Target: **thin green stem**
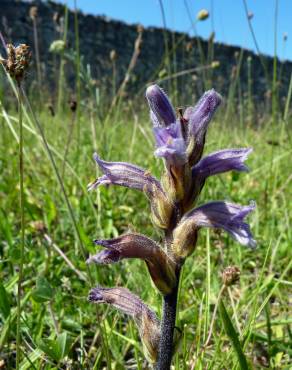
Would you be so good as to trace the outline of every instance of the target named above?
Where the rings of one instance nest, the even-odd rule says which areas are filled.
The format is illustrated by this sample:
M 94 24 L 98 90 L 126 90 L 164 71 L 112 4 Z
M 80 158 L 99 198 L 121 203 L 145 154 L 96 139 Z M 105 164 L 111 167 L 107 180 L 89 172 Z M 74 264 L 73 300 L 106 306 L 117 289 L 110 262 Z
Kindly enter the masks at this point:
M 16 346 L 16 369 L 19 369 L 21 347 L 20 349 L 21 339 L 21 331 L 20 327 L 21 311 L 22 284 L 23 276 L 24 258 L 25 238 L 25 232 L 24 209 L 24 176 L 23 153 L 23 125 L 22 102 L 22 92 L 20 82 L 18 82 L 17 94 L 18 102 L 19 124 L 19 173 L 20 195 L 20 218 L 21 222 L 20 241 L 20 252 L 19 273 L 17 291 L 17 323 Z
M 165 48 L 165 57 L 168 74 L 169 75 L 171 75 L 171 65 L 169 52 L 168 37 L 168 33 L 167 29 L 166 18 L 162 0 L 159 0 L 159 3 L 162 17 L 163 25 L 164 46 Z M 171 87 L 170 84 L 171 83 L 168 83 L 168 88 L 169 92 Z
M 75 59 L 76 69 L 76 86 L 75 88 L 76 92 L 77 108 L 76 112 L 77 134 L 77 157 L 76 161 L 77 165 L 77 169 L 79 169 L 79 162 L 81 146 L 80 137 L 81 139 L 80 130 L 80 118 L 81 96 L 81 91 L 80 68 L 80 45 L 79 30 L 78 17 L 77 0 L 74 0 L 74 19 L 75 41 L 75 51 L 76 55 Z
M 273 124 L 276 124 L 277 112 L 277 84 L 277 33 L 278 13 L 278 0 L 275 0 L 275 4 L 274 23 L 274 48 L 273 69 L 273 73 L 272 94 L 272 110 Z

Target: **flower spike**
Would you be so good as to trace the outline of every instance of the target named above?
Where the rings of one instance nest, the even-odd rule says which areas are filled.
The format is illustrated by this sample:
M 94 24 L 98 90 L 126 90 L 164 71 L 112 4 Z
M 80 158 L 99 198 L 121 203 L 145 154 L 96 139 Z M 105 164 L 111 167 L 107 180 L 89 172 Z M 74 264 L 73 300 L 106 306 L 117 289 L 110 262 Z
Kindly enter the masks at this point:
M 120 287 L 110 288 L 95 287 L 89 293 L 88 300 L 97 304 L 104 303 L 109 304 L 126 314 L 131 316 L 135 321 L 137 325 L 143 345 L 145 355 L 150 363 L 155 363 L 157 358 L 157 354 L 160 337 L 160 333 L 159 322 L 154 312 L 140 299 L 135 295 L 131 293 L 128 289 Z
M 95 244 L 104 246 L 106 249 L 89 258 L 86 263 L 109 264 L 114 263 L 126 258 L 140 258 L 146 262 L 149 272 L 155 285 L 162 294 L 169 294 L 177 282 L 176 283 L 175 264 L 159 246 L 151 239 L 143 235 L 132 233 L 121 236 L 117 238 L 105 240 L 95 240 Z

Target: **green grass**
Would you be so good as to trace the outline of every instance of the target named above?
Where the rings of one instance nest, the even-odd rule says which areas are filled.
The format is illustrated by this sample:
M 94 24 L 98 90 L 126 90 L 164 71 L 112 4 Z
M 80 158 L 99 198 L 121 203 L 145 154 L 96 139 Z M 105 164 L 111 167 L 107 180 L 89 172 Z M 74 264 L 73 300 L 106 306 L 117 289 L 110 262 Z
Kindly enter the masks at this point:
M 61 189 L 31 113 L 24 113 L 24 140 L 25 246 L 21 325 L 21 369 L 100 369 L 105 367 L 118 369 L 142 367 L 144 362 L 137 330 L 131 321 L 109 307 L 92 305 L 87 302 L 87 295 L 91 286 L 80 244 L 84 246 L 87 255 L 97 250 L 91 241 L 95 238 L 116 236 L 130 229 L 143 233 L 158 240 L 160 236 L 151 224 L 148 203 L 142 194 L 117 187 L 103 188 L 88 195 L 85 186 L 97 176 L 97 170 L 91 156 L 95 149 L 104 159 L 134 162 L 158 175 L 162 165 L 153 155 L 154 144 L 147 109 L 134 117 L 123 111 L 116 112 L 115 118 L 102 122 L 82 107 L 80 111 L 79 131 L 75 128 L 62 181 L 71 206 L 80 236 L 79 240 Z M 197 249 L 184 265 L 180 289 L 179 312 L 176 325 L 183 331 L 181 344 L 174 358 L 175 369 L 189 369 L 195 364 L 195 369 L 239 369 L 238 352 L 244 355 L 249 367 L 261 370 L 266 364 L 269 368 L 288 369 L 291 362 L 291 312 L 289 313 L 289 290 L 291 294 L 291 160 L 292 150 L 287 126 L 280 119 L 275 125 L 268 119 L 259 129 L 240 123 L 236 114 L 229 115 L 228 122 L 224 121 L 226 105 L 222 106 L 209 131 L 205 153 L 224 148 L 252 146 L 254 151 L 247 162 L 251 170 L 248 174 L 229 173 L 209 179 L 198 203 L 213 200 L 230 200 L 244 204 L 255 199 L 258 208 L 249 218 L 258 246 L 254 251 L 240 246 L 224 233 L 201 231 Z M 20 247 L 20 221 L 17 148 L 18 144 L 17 112 L 12 109 L 8 112 L 2 100 L 0 108 L 0 198 L 0 352 L 6 368 L 15 368 L 16 314 L 19 253 Z M 93 283 L 105 286 L 123 285 L 140 296 L 160 315 L 161 299 L 150 281 L 146 268 L 141 261 L 129 260 L 115 265 L 99 267 L 89 266 Z M 70 123 L 70 112 L 51 117 L 45 108 L 39 111 L 38 116 L 57 166 L 60 172 Z M 227 265 L 237 265 L 241 270 L 241 281 L 224 294 L 223 300 L 226 311 L 218 310 L 212 338 L 206 351 L 201 352 L 209 328 L 217 298 L 222 285 L 220 274 Z M 97 141 L 93 140 L 91 118 L 95 126 Z M 61 256 L 60 251 L 70 260 L 71 264 Z M 146 104 L 141 96 L 140 105 Z M 120 103 L 121 110 L 127 103 Z

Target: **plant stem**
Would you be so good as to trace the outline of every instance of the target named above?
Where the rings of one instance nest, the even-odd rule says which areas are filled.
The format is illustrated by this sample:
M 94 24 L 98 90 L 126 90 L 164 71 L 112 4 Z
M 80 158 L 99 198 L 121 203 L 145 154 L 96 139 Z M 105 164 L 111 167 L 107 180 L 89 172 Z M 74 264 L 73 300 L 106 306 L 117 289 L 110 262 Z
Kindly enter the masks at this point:
M 40 61 L 39 44 L 38 40 L 37 23 L 36 17 L 34 17 L 32 21 L 33 23 L 33 31 L 34 41 L 35 51 L 36 63 L 37 71 L 38 89 L 39 87 L 38 91 L 40 98 L 41 104 L 43 100 L 42 97 L 42 93 L 43 89 L 42 84 L 41 65 Z
M 156 367 L 156 370 L 170 370 L 171 362 L 173 354 L 173 341 L 174 333 L 176 318 L 176 313 L 178 293 L 179 282 L 180 270 L 178 270 L 177 275 L 177 284 L 172 293 L 168 295 L 164 296 L 163 309 L 163 314 L 161 326 L 161 337 L 159 347 L 158 359 Z
M 20 199 L 20 211 L 21 225 L 20 248 L 20 253 L 19 272 L 17 292 L 17 322 L 16 345 L 16 369 L 19 369 L 20 356 L 21 348 L 20 350 L 21 334 L 20 326 L 21 306 L 22 285 L 23 273 L 24 259 L 25 237 L 24 214 L 24 178 L 23 155 L 23 132 L 22 99 L 22 93 L 19 82 L 17 91 L 19 120 L 19 169 Z

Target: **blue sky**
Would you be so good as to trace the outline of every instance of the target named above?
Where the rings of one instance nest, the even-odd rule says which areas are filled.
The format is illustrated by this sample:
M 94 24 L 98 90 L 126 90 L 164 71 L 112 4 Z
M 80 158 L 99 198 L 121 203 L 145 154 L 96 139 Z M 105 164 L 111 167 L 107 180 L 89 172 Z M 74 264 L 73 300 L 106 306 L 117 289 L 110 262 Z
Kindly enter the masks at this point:
M 185 3 L 186 1 L 194 21 L 198 11 L 203 8 L 207 9 L 211 13 L 212 17 L 205 21 L 197 23 L 197 33 L 203 37 L 207 38 L 214 27 L 216 35 L 216 40 L 229 44 L 241 46 L 250 49 L 255 50 L 254 43 L 248 25 L 244 9 L 243 0 L 162 0 L 164 6 L 166 17 L 166 23 L 168 28 L 193 34 L 191 27 L 190 20 L 187 14 Z M 163 23 L 159 4 L 159 0 L 76 0 L 78 8 L 87 13 L 98 15 L 105 15 L 114 19 L 122 20 L 128 23 L 140 23 L 146 26 L 154 26 L 161 27 Z M 248 10 L 254 14 L 252 22 L 257 40 L 259 45 L 260 51 L 266 54 L 273 55 L 274 51 L 275 9 L 276 0 L 245 0 L 248 6 Z M 277 54 L 282 59 L 288 59 L 292 60 L 292 0 L 278 0 Z M 61 0 L 62 3 L 67 3 L 70 8 L 74 8 L 74 0 Z M 283 42 L 283 36 L 285 32 L 288 36 L 287 42 Z

